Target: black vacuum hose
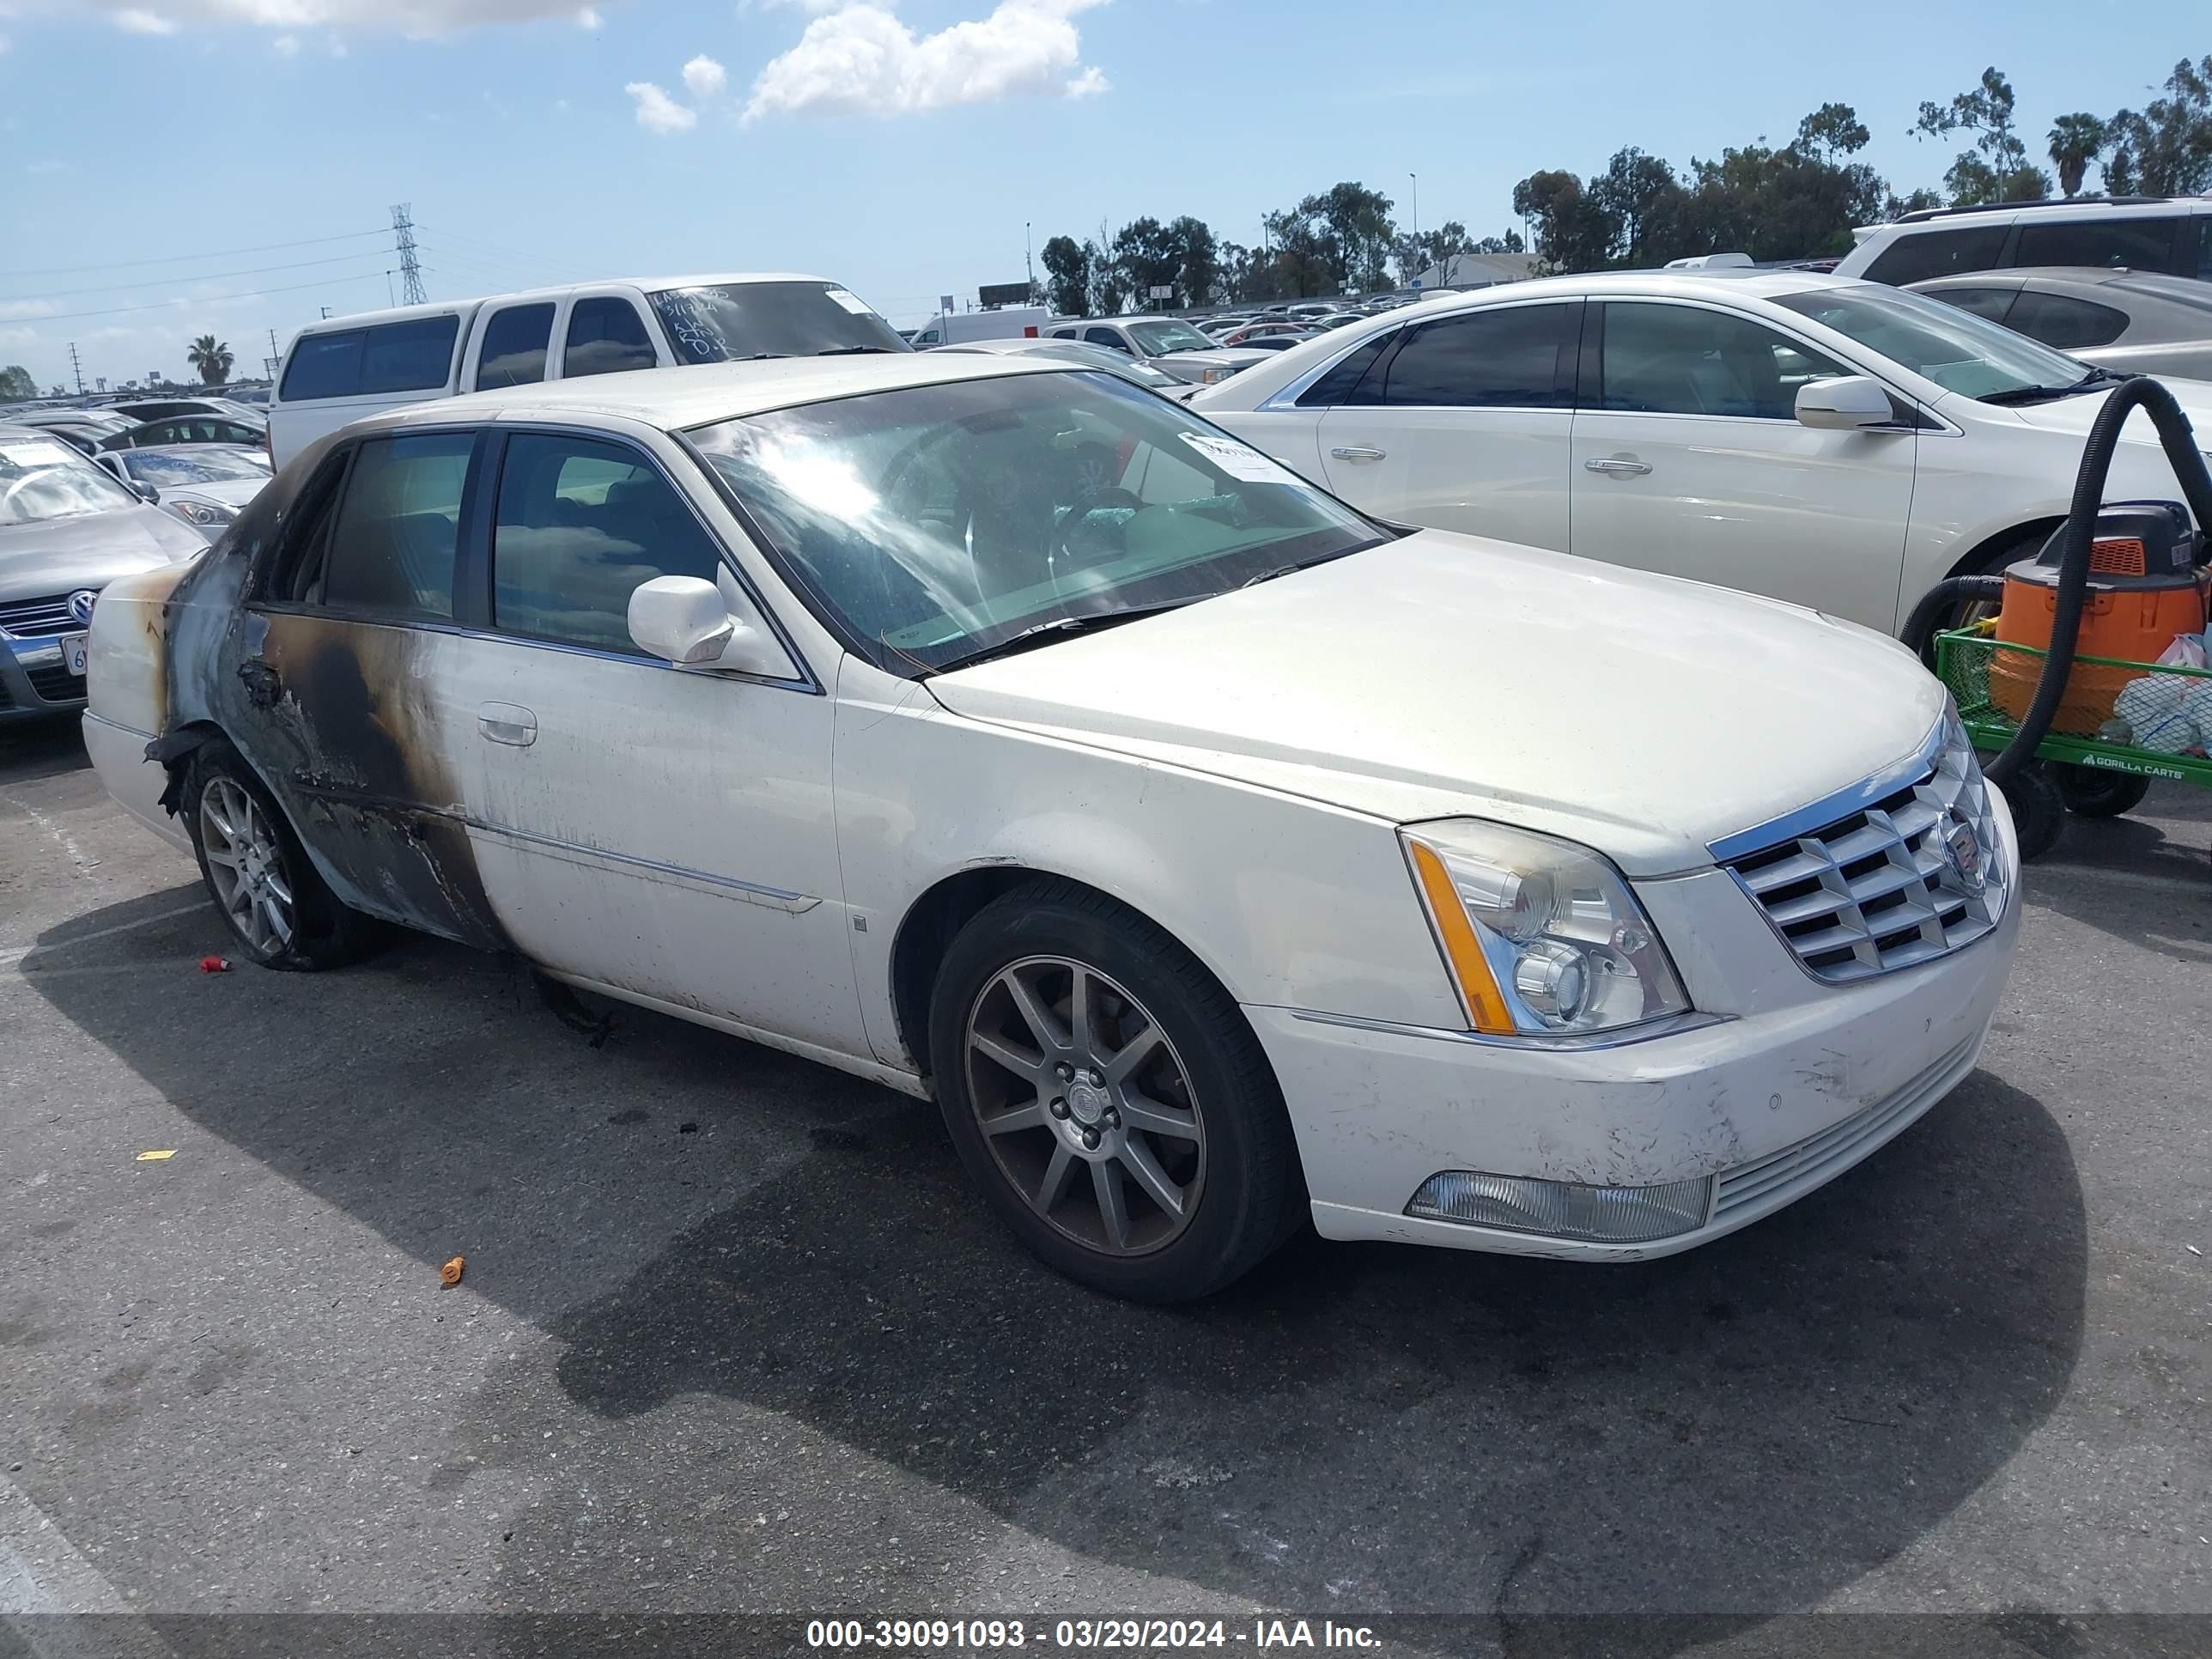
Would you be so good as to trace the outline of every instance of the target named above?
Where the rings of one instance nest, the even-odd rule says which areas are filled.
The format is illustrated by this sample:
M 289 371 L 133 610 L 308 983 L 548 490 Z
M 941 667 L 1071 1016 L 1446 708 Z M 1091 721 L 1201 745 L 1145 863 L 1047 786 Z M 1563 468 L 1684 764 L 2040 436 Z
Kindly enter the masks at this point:
M 2084 605 L 2092 546 L 2109 469 L 2128 416 L 2139 406 L 2151 416 L 2197 528 L 2212 536 L 2212 476 L 2195 443 L 2191 422 L 2172 395 L 2156 380 L 2138 376 L 2124 380 L 2108 395 L 2088 434 L 2063 535 L 2054 615 L 2046 659 L 2033 699 L 2011 742 L 1984 769 L 1984 776 L 2001 787 L 2034 755 L 2055 717 L 2075 661 L 2080 618 Z

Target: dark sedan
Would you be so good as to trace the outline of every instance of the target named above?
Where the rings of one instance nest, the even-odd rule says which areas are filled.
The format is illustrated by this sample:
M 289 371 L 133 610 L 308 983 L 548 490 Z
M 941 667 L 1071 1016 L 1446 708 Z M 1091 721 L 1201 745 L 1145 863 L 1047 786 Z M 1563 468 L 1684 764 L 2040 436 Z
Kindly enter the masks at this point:
M 0 725 L 81 708 L 85 697 L 86 633 L 97 592 L 114 577 L 187 559 L 205 548 L 204 537 L 41 429 L 0 425 Z
M 2087 362 L 2118 372 L 2212 380 L 2212 283 L 2161 273 L 2118 269 L 2054 267 L 1994 270 L 1913 283 L 1911 289 L 1960 307 Z

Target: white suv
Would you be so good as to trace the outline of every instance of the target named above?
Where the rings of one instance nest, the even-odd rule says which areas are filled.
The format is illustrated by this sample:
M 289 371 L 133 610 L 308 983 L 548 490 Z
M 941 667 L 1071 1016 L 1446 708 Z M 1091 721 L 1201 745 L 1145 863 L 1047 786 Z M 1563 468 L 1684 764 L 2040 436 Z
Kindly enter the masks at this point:
M 2212 198 L 2121 198 L 1931 210 L 1856 232 L 1858 245 L 1835 267 L 1835 275 L 1902 286 L 1931 278 L 1972 271 L 2029 266 L 2056 266 L 2130 269 L 2212 281 Z
M 1191 406 L 1373 514 L 1403 522 L 1476 533 L 1767 594 L 1893 633 L 1929 586 L 1948 575 L 2001 568 L 2045 538 L 2066 513 L 2084 439 L 2112 377 L 1964 311 L 1886 286 L 1796 272 L 1603 273 L 1531 281 L 1386 314 L 1304 343 L 1190 398 Z M 2148 419 L 2137 417 L 2110 474 L 2109 499 L 2179 496 Z M 2212 384 L 2172 380 L 2204 441 L 2212 434 Z

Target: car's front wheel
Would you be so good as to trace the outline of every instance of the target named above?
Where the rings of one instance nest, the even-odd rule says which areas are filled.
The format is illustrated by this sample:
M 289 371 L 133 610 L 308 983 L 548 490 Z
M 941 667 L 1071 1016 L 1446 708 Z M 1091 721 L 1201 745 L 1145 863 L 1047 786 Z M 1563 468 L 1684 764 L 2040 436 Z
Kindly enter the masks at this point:
M 1164 1303 L 1205 1296 L 1248 1271 L 1281 1242 L 1305 1212 L 1294 1146 L 1279 1090 L 1263 1053 L 1232 998 L 1176 940 L 1101 894 L 1048 880 L 1010 892 L 981 911 L 953 941 L 932 1001 L 931 1048 L 936 1087 L 949 1132 L 967 1169 L 1000 1217 L 1051 1267 L 1113 1295 Z
M 204 883 L 240 946 L 258 964 L 274 969 L 309 970 L 341 965 L 362 955 L 376 937 L 375 922 L 341 903 L 329 890 L 267 789 L 231 745 L 218 740 L 204 744 L 194 755 L 185 793 L 187 825 Z

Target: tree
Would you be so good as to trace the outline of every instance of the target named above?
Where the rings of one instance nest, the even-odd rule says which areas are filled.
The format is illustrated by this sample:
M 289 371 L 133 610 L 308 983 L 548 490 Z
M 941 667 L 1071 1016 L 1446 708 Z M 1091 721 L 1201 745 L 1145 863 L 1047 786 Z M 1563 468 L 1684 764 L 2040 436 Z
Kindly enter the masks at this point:
M 1976 88 L 1956 95 L 1946 106 L 1924 100 L 1911 133 L 1916 137 L 1944 137 L 1959 131 L 1974 134 L 1973 148 L 1957 155 L 1944 178 L 1954 205 L 2037 199 L 2048 196 L 2051 179 L 2032 163 L 2014 125 L 2014 94 L 2003 73 L 1993 66 L 1985 69 Z
M 1084 308 L 1091 315 L 1109 316 L 1121 313 L 1129 293 L 1128 280 L 1104 242 L 1086 240 L 1082 250 L 1088 275 L 1089 305 Z
M 1509 228 L 1501 236 L 1486 236 L 1475 242 L 1465 251 L 1478 254 L 1522 254 L 1527 252 L 1526 245 L 1520 233 Z
M 1054 311 L 1062 315 L 1081 315 L 1086 311 L 1090 278 L 1089 264 L 1084 246 L 1065 234 L 1054 236 L 1044 245 L 1040 257 L 1048 273 L 1049 301 Z
M 1559 169 L 1535 172 L 1515 185 L 1512 204 L 1515 214 L 1534 223 L 1534 250 L 1547 268 L 1555 271 L 1580 271 L 1600 268 L 1607 263 L 1620 232 L 1620 222 L 1585 192 L 1579 176 Z
M 0 366 L 0 401 L 23 401 L 35 398 L 38 395 L 37 384 L 27 369 L 19 365 Z
M 1901 198 L 1891 191 L 1886 198 L 1880 216 L 1884 222 L 1894 222 L 1909 214 L 1938 209 L 1945 204 L 1937 192 L 1923 187 L 1916 189 Z
M 1856 153 L 1870 141 L 1869 131 L 1859 121 L 1852 106 L 1831 101 L 1802 119 L 1793 149 L 1833 167 L 1838 157 Z
M 2212 53 L 2196 64 L 2181 59 L 2164 84 L 2168 96 L 2154 101 L 2141 112 L 2123 109 L 2107 124 L 2108 150 L 2103 158 L 2104 181 L 2109 193 L 2168 195 L 2201 193 L 2212 189 Z
M 1295 210 L 1312 234 L 1314 247 L 1337 292 L 1382 287 L 1388 282 L 1390 257 L 1396 241 L 1392 199 L 1355 181 L 1341 181 L 1325 192 L 1304 198 Z
M 1681 195 L 1681 188 L 1668 162 L 1632 146 L 1620 150 L 1612 157 L 1605 173 L 1591 180 L 1587 193 L 1601 214 L 1616 227 L 1614 254 L 1632 264 L 1648 262 L 1647 234 L 1655 219 L 1663 217 L 1672 199 Z
M 2088 165 L 2105 147 L 2110 137 L 2106 123 L 2094 115 L 2078 112 L 2057 117 L 2048 135 L 2048 153 L 2057 171 L 2058 184 L 2069 199 L 2079 194 Z
M 1176 282 L 1179 304 L 1188 306 L 1209 305 L 1222 296 L 1224 273 L 1212 231 L 1204 222 L 1188 215 L 1178 216 L 1165 228 L 1169 242 L 1176 249 L 1180 265 Z
M 187 359 L 205 386 L 221 386 L 228 380 L 234 359 L 227 343 L 218 343 L 211 334 L 200 336 L 188 349 Z

